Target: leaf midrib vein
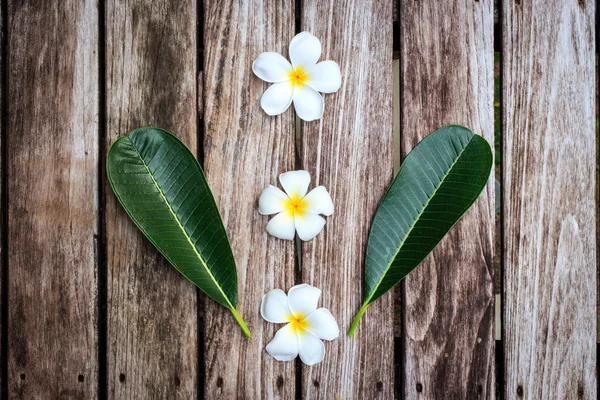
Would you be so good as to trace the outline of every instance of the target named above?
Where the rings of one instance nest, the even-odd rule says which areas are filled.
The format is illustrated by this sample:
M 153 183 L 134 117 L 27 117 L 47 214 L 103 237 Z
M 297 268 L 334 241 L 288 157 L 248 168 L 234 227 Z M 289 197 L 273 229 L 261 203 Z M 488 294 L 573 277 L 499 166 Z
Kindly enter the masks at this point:
M 400 251 L 404 245 L 406 241 L 406 239 L 410 234 L 420 219 L 421 216 L 430 203 L 431 199 L 434 198 L 438 190 L 442 186 L 446 179 L 450 174 L 450 172 L 454 166 L 460 159 L 462 155 L 469 145 L 475 136 L 474 133 L 459 154 L 457 151 L 457 156 L 454 162 L 450 166 L 447 171 L 448 171 L 440 181 L 440 182 L 419 213 L 417 217 L 414 221 L 391 260 L 388 265 L 383 272 L 377 284 L 371 292 L 367 300 L 365 300 L 364 305 L 370 304 L 371 300 L 381 284 L 397 256 Z
M 200 261 L 213 282 L 231 309 L 235 309 L 234 308 L 226 294 L 225 294 L 208 267 L 200 254 L 197 250 L 187 234 L 179 219 L 172 209 L 171 205 L 164 194 L 158 183 L 155 179 L 148 166 L 135 145 L 132 140 L 128 138 L 142 163 L 146 169 L 153 182 L 159 193 L 168 207 L 171 213 L 188 242 L 189 244 Z

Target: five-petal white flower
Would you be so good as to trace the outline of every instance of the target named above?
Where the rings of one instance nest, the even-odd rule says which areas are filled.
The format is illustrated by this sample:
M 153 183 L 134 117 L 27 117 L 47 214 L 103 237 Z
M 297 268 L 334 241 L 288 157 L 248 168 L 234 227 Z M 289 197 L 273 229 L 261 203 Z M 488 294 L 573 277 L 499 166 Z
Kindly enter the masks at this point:
M 308 172 L 301 170 L 287 172 L 280 175 L 279 180 L 285 192 L 276 187 L 271 185 L 262 192 L 259 201 L 259 212 L 264 215 L 278 214 L 269 221 L 266 228 L 268 233 L 281 239 L 293 240 L 296 231 L 301 240 L 308 241 L 315 237 L 323 228 L 326 220 L 318 214 L 329 216 L 333 214 L 334 208 L 332 200 L 324 186 L 318 186 L 307 194 L 308 187 L 311 180 Z
M 291 361 L 299 355 L 303 363 L 307 365 L 313 365 L 320 362 L 324 359 L 325 351 L 322 340 L 333 340 L 339 336 L 339 328 L 330 311 L 324 308 L 316 308 L 321 293 L 320 289 L 307 284 L 302 284 L 293 287 L 289 290 L 287 296 L 281 289 L 274 289 L 263 296 L 261 307 L 261 315 L 266 321 L 274 323 L 288 323 L 284 327 L 278 330 L 273 339 L 266 347 L 266 352 L 279 361 Z
M 252 69 L 256 76 L 267 82 L 274 83 L 264 92 L 260 103 L 263 110 L 269 115 L 278 115 L 286 111 L 292 102 L 299 118 L 305 121 L 313 121 L 322 117 L 324 109 L 324 102 L 322 97 L 319 93 L 332 93 L 337 91 L 341 84 L 341 75 L 339 66 L 336 62 L 328 60 L 317 63 L 321 55 L 321 44 L 318 38 L 307 32 L 301 32 L 293 38 L 290 43 L 289 52 L 291 63 L 286 60 L 283 56 L 275 52 L 267 52 L 260 54 L 253 64 Z

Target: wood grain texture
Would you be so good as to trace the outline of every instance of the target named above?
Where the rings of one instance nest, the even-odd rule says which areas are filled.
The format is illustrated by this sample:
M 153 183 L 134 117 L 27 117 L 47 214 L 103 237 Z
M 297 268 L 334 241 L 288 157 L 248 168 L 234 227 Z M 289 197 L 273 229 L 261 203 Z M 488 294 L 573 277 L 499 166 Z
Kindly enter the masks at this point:
M 197 289 L 172 267 L 137 229 L 117 201 L 109 185 L 105 181 L 106 201 L 107 292 L 107 377 L 109 398 L 144 398 L 187 399 L 196 397 L 198 389 L 198 373 L 197 368 L 198 342 Z M 149 125 L 161 127 L 178 136 L 195 154 L 197 145 L 196 102 L 196 1 L 181 2 L 141 0 L 129 1 L 108 0 L 106 4 L 106 51 L 107 147 L 119 137 L 138 127 Z
M 245 339 L 230 312 L 210 301 L 206 301 L 205 357 L 206 375 L 205 397 L 210 398 L 240 399 L 293 398 L 295 393 L 295 362 L 277 362 L 263 350 L 280 326 L 263 321 L 259 312 L 262 295 L 275 287 L 287 291 L 294 283 L 294 243 L 269 236 L 266 232 L 268 217 L 258 214 L 258 199 L 261 191 L 270 184 L 277 185 L 279 174 L 294 169 L 294 116 L 291 109 L 277 117 L 269 117 L 260 109 L 260 97 L 269 85 L 252 74 L 251 65 L 261 52 L 275 51 L 287 56 L 287 47 L 294 34 L 294 1 L 256 0 L 228 1 L 205 0 L 204 5 L 204 40 L 205 58 L 204 69 L 205 171 L 223 217 L 237 262 L 239 294 L 238 309 L 252 332 L 252 339 Z
M 332 196 L 336 212 L 328 218 L 324 230 L 314 240 L 302 244 L 302 281 L 323 289 L 319 305 L 330 310 L 340 326 L 340 338 L 325 344 L 326 354 L 323 362 L 312 367 L 302 366 L 302 397 L 308 399 L 358 399 L 393 398 L 394 382 L 393 301 L 391 292 L 370 306 L 354 337 L 348 337 L 347 332 L 364 299 L 364 259 L 369 229 L 376 209 L 393 176 L 392 52 L 392 2 L 347 0 L 343 1 L 307 1 L 302 2 L 301 30 L 310 32 L 322 40 L 322 60 L 334 60 L 339 64 L 342 74 L 342 85 L 338 93 L 325 95 L 325 112 L 321 120 L 302 124 L 302 166 L 311 173 L 311 188 L 323 184 Z
M 494 272 L 493 257 L 494 193 L 493 178 L 474 205 L 415 271 L 403 282 L 403 338 L 404 344 L 403 365 L 404 397 L 409 398 L 439 399 L 495 398 L 494 357 Z M 401 27 L 401 153 L 404 158 L 419 141 L 439 127 L 450 124 L 464 125 L 481 135 L 493 146 L 493 0 L 460 0 L 451 2 L 402 0 L 400 5 Z
M 8 397 L 25 399 L 40 398 L 96 398 L 98 377 L 97 292 L 98 174 L 99 113 L 98 90 L 98 7 L 96 1 L 47 1 L 46 2 L 12 1 L 8 4 L 8 24 L 10 56 L 7 67 L 8 81 L 8 189 L 11 194 L 8 210 L 9 237 L 8 262 L 9 267 Z
M 504 258 L 505 270 L 504 303 L 505 394 L 507 398 L 536 398 L 597 399 L 595 336 L 596 323 L 595 304 L 596 299 L 595 184 L 594 68 L 595 60 L 594 38 L 595 1 L 553 0 L 542 3 L 532 2 L 505 2 L 503 8 L 503 42 L 504 200 Z

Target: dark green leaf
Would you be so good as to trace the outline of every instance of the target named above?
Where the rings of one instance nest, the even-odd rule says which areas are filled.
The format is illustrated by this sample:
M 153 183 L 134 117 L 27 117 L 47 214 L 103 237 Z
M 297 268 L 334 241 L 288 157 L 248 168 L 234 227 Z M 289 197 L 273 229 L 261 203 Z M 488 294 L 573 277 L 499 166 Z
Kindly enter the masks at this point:
M 436 131 L 421 141 L 406 158 L 398 174 L 383 199 L 375 215 L 370 232 L 365 261 L 365 301 L 350 330 L 350 336 L 369 305 L 388 291 L 410 273 L 434 248 L 475 201 L 483 190 L 490 176 L 493 159 L 489 144 L 480 136 L 461 126 L 447 126 Z
M 250 336 L 248 330 L 237 311 L 237 275 L 235 262 L 226 232 L 216 204 L 200 165 L 186 146 L 173 135 L 161 129 L 147 127 L 138 129 L 119 139 L 110 147 L 107 160 L 107 175 L 112 188 L 120 203 L 137 226 L 174 267 L 215 301 L 231 310 L 246 335 Z

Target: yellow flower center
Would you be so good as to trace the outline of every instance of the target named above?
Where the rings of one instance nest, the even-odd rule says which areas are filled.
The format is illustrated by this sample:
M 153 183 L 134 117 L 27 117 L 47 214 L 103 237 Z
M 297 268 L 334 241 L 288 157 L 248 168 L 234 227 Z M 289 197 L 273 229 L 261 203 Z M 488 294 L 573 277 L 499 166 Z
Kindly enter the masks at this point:
M 305 70 L 301 67 L 297 67 L 287 75 L 292 85 L 297 86 L 303 86 L 308 80 L 308 75 Z
M 290 196 L 290 199 L 286 202 L 285 207 L 287 211 L 296 216 L 300 216 L 304 214 L 306 207 L 306 201 L 298 196 Z
M 289 323 L 290 321 L 292 331 L 296 333 L 300 333 L 305 330 L 308 326 L 308 323 L 303 315 L 295 315 L 291 314 L 288 318 Z

